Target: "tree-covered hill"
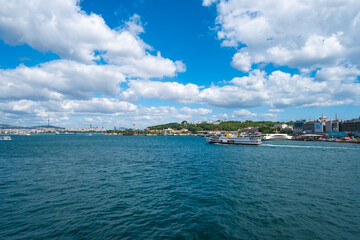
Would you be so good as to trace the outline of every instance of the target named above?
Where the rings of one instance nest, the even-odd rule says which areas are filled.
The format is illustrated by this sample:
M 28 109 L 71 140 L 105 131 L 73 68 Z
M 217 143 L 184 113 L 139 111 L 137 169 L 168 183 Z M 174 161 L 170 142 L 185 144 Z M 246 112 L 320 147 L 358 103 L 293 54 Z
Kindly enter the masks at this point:
M 207 123 L 205 122 L 197 124 L 188 123 L 185 121 L 182 122 L 182 124 L 178 123 L 170 123 L 153 126 L 147 127 L 151 130 L 161 130 L 169 128 L 176 130 L 180 130 L 185 128 L 192 132 L 203 131 L 221 130 L 232 131 L 237 131 L 238 129 L 242 129 L 252 127 L 257 127 L 260 132 L 266 133 L 275 131 L 274 125 L 281 123 L 287 124 L 291 126 L 293 122 L 282 122 L 260 121 L 252 121 L 249 120 L 245 121 L 232 121 L 220 122 L 219 124 L 211 123 Z

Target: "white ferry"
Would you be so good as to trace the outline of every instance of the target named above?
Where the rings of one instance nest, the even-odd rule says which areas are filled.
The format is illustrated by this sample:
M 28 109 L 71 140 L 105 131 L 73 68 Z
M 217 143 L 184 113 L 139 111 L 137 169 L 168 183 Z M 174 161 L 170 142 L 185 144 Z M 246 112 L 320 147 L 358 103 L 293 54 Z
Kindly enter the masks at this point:
M 2 136 L 1 135 L 0 140 L 11 140 L 11 137 L 9 136 Z
M 211 135 L 210 134 L 205 136 L 205 139 L 207 143 L 212 143 L 227 144 L 246 145 L 261 145 L 262 143 L 261 138 L 258 136 L 250 136 L 244 135 L 246 136 L 241 135 L 237 136 L 238 137 L 230 135 L 232 134 Z
M 263 138 L 263 140 L 271 140 L 276 141 L 285 140 L 289 140 L 293 139 L 293 137 L 287 134 L 275 133 L 273 134 L 266 134 Z

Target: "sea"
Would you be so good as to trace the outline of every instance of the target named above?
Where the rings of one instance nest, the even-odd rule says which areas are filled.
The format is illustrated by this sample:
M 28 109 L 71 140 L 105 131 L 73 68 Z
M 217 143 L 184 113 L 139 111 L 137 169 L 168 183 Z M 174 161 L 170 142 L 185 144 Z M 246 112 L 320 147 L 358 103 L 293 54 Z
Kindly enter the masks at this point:
M 218 145 L 207 144 L 204 138 L 191 136 L 112 136 L 79 134 L 75 135 L 47 135 L 13 136 L 11 141 L 0 141 L 0 239 L 286 239 L 360 239 L 360 144 L 327 142 L 303 142 L 297 141 L 263 142 L 262 146 Z

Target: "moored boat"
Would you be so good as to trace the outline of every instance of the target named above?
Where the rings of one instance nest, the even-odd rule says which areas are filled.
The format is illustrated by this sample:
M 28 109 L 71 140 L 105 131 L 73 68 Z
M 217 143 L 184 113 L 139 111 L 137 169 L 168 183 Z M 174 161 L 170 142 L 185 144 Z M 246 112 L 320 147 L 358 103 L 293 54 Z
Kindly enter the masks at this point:
M 9 136 L 2 136 L 1 135 L 0 140 L 11 140 L 11 137 Z
M 205 135 L 205 139 L 207 143 L 219 143 L 219 140 L 220 136 L 218 135 L 207 134 L 209 135 Z

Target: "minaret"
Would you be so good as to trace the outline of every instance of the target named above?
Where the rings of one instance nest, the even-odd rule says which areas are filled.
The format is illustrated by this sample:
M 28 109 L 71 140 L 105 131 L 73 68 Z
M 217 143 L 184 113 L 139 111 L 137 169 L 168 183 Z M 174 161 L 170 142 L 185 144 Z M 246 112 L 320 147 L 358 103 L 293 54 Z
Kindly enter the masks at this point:
M 49 121 L 50 123 L 49 117 L 48 115 L 48 128 L 50 126 Z

